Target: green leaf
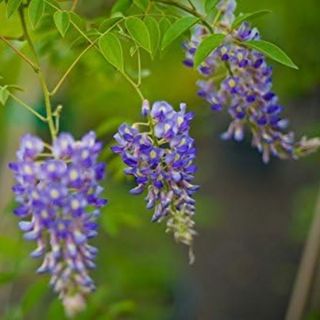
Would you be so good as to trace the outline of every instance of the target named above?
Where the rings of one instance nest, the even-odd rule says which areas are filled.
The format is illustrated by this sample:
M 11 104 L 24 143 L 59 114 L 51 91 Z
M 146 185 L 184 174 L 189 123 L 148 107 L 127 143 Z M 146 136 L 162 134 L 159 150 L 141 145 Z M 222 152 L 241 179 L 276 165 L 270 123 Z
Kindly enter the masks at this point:
M 184 17 L 178 20 L 170 26 L 164 35 L 162 42 L 161 48 L 162 50 L 164 49 L 176 39 L 186 31 L 192 27 L 199 19 L 198 18 L 190 17 Z
M 114 33 L 106 33 L 99 41 L 99 46 L 102 53 L 108 62 L 118 69 L 123 72 L 124 70 L 123 52 L 122 48 L 121 43 L 118 38 Z
M 197 50 L 196 51 L 194 61 L 195 67 L 198 67 L 207 57 L 210 53 L 214 51 L 217 47 L 221 45 L 225 38 L 225 35 L 219 34 L 212 34 L 204 39 L 200 44 Z
M 132 4 L 132 0 L 117 0 L 113 6 L 111 12 L 112 14 L 116 12 L 120 12 L 124 13 Z
M 286 66 L 290 67 L 294 69 L 298 69 L 298 68 L 285 52 L 274 44 L 266 41 L 260 40 L 253 40 L 249 41 L 243 42 L 243 44 L 250 48 L 254 49 L 264 54 L 270 58 Z
M 211 12 L 216 6 L 219 0 L 206 0 L 205 3 L 205 10 L 207 14 L 210 14 Z
M 253 20 L 253 19 L 261 17 L 267 14 L 271 13 L 271 11 L 269 10 L 261 10 L 252 13 L 248 13 L 240 15 L 236 18 L 232 25 L 232 28 L 235 28 L 239 26 L 242 22 L 247 21 Z
M 134 4 L 143 11 L 147 11 L 145 10 L 147 9 L 149 4 L 149 0 L 134 0 Z
M 8 18 L 14 14 L 18 9 L 22 2 L 22 0 L 8 0 L 7 5 L 7 16 Z
M 66 11 L 57 11 L 54 15 L 54 21 L 57 28 L 60 34 L 64 37 L 70 25 L 70 16 L 68 12 Z
M 160 29 L 161 35 L 164 35 L 171 25 L 171 23 L 169 19 L 167 18 L 162 18 L 160 21 L 159 25 Z
M 161 35 L 160 29 L 158 21 L 155 18 L 148 16 L 145 19 L 145 23 L 149 31 L 151 44 L 151 52 L 153 57 L 154 57 L 159 47 Z
M 151 46 L 150 35 L 148 29 L 146 25 L 141 19 L 133 17 L 129 17 L 131 18 L 126 19 L 125 24 L 128 31 L 131 36 L 135 41 L 136 43 L 149 52 L 151 52 Z
M 84 30 L 86 27 L 86 20 L 81 17 L 81 16 L 74 12 L 67 12 L 69 15 L 69 21 L 75 24 L 80 28 L 78 29 Z
M 4 86 L 0 87 L 0 104 L 5 105 L 9 97 L 9 92 L 7 88 L 7 86 Z
M 45 7 L 47 8 L 45 9 L 49 9 L 51 8 L 53 9 L 54 7 L 60 9 L 61 9 L 61 6 L 59 2 L 57 1 L 59 0 L 45 0 L 45 2 L 49 5 Z
M 116 23 L 122 19 L 122 17 L 111 17 L 113 18 L 108 18 L 104 20 L 103 21 L 100 25 L 99 27 L 99 31 L 102 33 L 106 32 L 108 30 L 113 27 Z
M 28 8 L 29 17 L 33 28 L 36 28 L 42 17 L 44 13 L 45 5 L 45 1 L 43 0 L 31 0 L 30 4 Z

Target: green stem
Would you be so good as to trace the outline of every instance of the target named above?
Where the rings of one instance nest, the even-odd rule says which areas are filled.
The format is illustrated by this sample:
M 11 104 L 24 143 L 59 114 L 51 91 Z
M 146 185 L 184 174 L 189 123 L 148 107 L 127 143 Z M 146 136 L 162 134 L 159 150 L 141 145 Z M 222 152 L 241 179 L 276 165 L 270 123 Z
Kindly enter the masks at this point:
M 55 123 L 56 133 L 60 132 L 59 131 L 60 125 L 60 119 L 61 113 L 63 108 L 62 105 L 58 105 L 55 111 L 54 111 Z
M 31 66 L 33 70 L 37 73 L 39 72 L 39 67 L 33 62 L 25 55 L 11 44 L 5 36 L 0 35 L 0 39 L 7 45 L 22 59 Z
M 54 88 L 50 93 L 51 96 L 55 95 L 67 77 L 80 60 L 94 45 L 94 43 L 91 43 L 87 48 L 80 53 L 80 54 L 74 61 L 67 70 Z
M 72 19 L 71 18 L 71 23 L 74 28 L 93 46 L 102 54 L 98 46 L 97 45 L 98 40 L 113 29 L 114 28 L 122 21 L 122 19 L 112 26 L 107 30 L 100 36 L 94 40 L 92 40 L 79 28 L 77 24 L 72 21 Z M 132 86 L 135 90 L 143 102 L 145 99 L 140 89 L 139 90 L 139 85 L 134 82 L 124 71 L 119 70 L 120 72 L 124 77 Z M 57 10 L 61 10 L 60 9 L 50 3 L 51 2 L 46 1 L 48 4 Z
M 132 86 L 135 90 L 143 102 L 145 99 L 140 89 L 139 88 L 139 84 L 136 84 L 124 71 L 120 70 L 119 71 L 123 76 Z M 99 48 L 96 44 L 100 37 L 94 40 L 92 40 L 75 24 L 72 20 L 71 23 L 78 32 L 93 46 L 102 54 Z M 108 29 L 102 36 L 108 32 L 110 31 Z M 113 25 L 112 29 L 114 27 Z M 111 29 L 110 27 L 109 29 Z
M 76 8 L 78 4 L 79 0 L 73 0 L 73 5 L 72 3 L 71 11 L 75 11 Z
M 216 15 L 212 24 L 214 29 L 214 27 L 215 27 L 218 22 L 220 17 L 221 17 L 222 12 L 223 11 L 219 10 Z
M 178 2 L 173 0 L 153 0 L 154 2 L 161 3 L 172 6 L 176 7 L 196 17 L 200 20 L 202 24 L 206 26 L 210 32 L 214 33 L 213 27 L 208 23 L 203 15 L 202 15 L 196 10 Z
M 234 77 L 234 75 L 231 69 L 230 65 L 226 60 L 224 63 L 227 70 L 229 74 L 233 77 Z
M 23 31 L 25 39 L 26 39 L 33 54 L 39 69 L 37 73 L 39 80 L 44 96 L 46 112 L 47 120 L 52 140 L 55 140 L 56 136 L 56 129 L 54 123 L 52 112 L 52 109 L 50 97 L 50 93 L 47 86 L 44 75 L 43 74 L 40 67 L 40 62 L 32 40 L 29 34 L 29 32 L 27 26 L 23 7 L 19 7 L 19 14 Z
M 196 8 L 192 1 L 190 0 L 188 0 L 188 2 L 193 10 L 196 10 Z
M 52 140 L 54 140 L 56 139 L 57 131 L 55 127 L 54 122 L 52 111 L 52 107 L 50 97 L 50 93 L 47 86 L 44 78 L 42 74 L 43 73 L 39 74 L 39 78 L 42 88 L 44 94 L 47 119 Z
M 140 89 L 139 90 L 139 85 L 138 85 L 123 71 L 119 70 L 120 72 L 126 80 L 130 83 L 137 93 L 138 95 L 141 99 L 143 102 L 145 99 L 145 98 Z
M 25 40 L 23 36 L 11 36 L 3 35 L 2 37 L 8 40 L 17 41 L 23 41 Z
M 91 44 L 84 50 L 81 53 L 71 65 L 59 81 L 55 87 L 50 93 L 51 96 L 55 95 L 67 77 L 71 72 L 80 60 L 91 48 L 95 46 L 98 50 L 98 48 L 96 44 L 100 37 L 92 41 L 91 40 L 71 19 L 71 23 L 76 30 Z M 104 34 L 112 30 L 116 25 L 116 24 L 112 26 L 104 33 Z
M 9 92 L 9 96 L 18 103 L 29 111 L 41 120 L 41 121 L 46 122 L 47 122 L 47 119 L 39 113 L 33 109 L 33 108 L 17 97 L 13 94 Z
M 137 48 L 137 53 L 138 69 L 138 81 L 137 85 L 138 87 L 140 86 L 142 81 L 141 68 L 141 59 L 140 50 L 138 46 Z

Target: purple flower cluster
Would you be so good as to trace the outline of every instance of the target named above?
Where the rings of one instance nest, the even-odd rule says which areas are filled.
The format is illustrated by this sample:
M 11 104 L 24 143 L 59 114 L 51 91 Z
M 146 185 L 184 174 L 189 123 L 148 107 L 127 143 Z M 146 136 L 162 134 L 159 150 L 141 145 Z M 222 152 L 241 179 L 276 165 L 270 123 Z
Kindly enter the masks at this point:
M 167 216 L 167 230 L 173 233 L 176 240 L 191 246 L 194 234 L 192 217 L 195 211 L 195 201 L 191 196 L 199 188 L 191 183 L 197 167 L 193 164 L 196 154 L 194 140 L 189 136 L 190 124 L 194 114 L 186 112 L 186 105 L 181 103 L 179 111 L 175 111 L 171 105 L 163 101 L 155 102 L 150 109 L 149 103 L 145 101 L 142 107 L 142 115 L 148 119 L 148 123 L 140 123 L 132 126 L 125 124 L 121 125 L 118 132 L 114 137 L 118 144 L 112 148 L 115 153 L 120 154 L 127 167 L 124 172 L 135 177 L 137 186 L 131 190 L 131 194 L 139 194 L 147 190 L 146 200 L 148 209 L 154 208 L 153 222 L 160 221 Z
M 50 283 L 63 301 L 67 312 L 71 313 L 74 308 L 74 301 L 83 301 L 83 297 L 94 289 L 94 284 L 88 273 L 88 269 L 95 268 L 94 260 L 98 250 L 88 244 L 88 240 L 96 236 L 97 232 L 96 219 L 101 209 L 107 202 L 101 198 L 102 187 L 98 184 L 104 177 L 105 165 L 96 161 L 102 147 L 101 143 L 97 142 L 95 133 L 90 132 L 79 141 L 75 141 L 71 135 L 66 133 L 61 133 L 51 146 L 46 145 L 42 140 L 35 136 L 28 134 L 23 137 L 17 155 L 17 160 L 9 165 L 15 176 L 16 183 L 13 188 L 19 206 L 15 209 L 15 213 L 21 220 L 19 224 L 26 240 L 35 240 L 38 246 L 30 255 L 35 258 L 43 257 L 43 262 L 36 272 L 43 273 L 48 273 L 52 276 Z M 46 146 L 51 153 L 44 153 Z
M 205 78 L 197 82 L 199 89 L 198 94 L 210 104 L 212 110 L 217 111 L 227 108 L 232 120 L 227 131 L 222 136 L 223 140 L 233 138 L 237 141 L 243 140 L 245 128 L 248 126 L 253 136 L 252 143 L 263 155 L 264 162 L 268 162 L 271 155 L 284 159 L 295 159 L 304 154 L 311 152 L 318 147 L 319 143 L 310 150 L 310 143 L 307 152 L 305 152 L 307 140 L 296 141 L 292 132 L 287 133 L 288 120 L 281 117 L 282 107 L 279 103 L 278 96 L 272 91 L 272 69 L 267 63 L 264 55 L 255 50 L 245 47 L 245 41 L 252 40 L 260 40 L 260 35 L 256 28 L 252 29 L 249 24 L 245 22 L 238 28 L 233 31 L 232 26 L 236 4 L 235 0 L 221 0 L 216 8 L 221 11 L 221 20 L 216 24 L 215 32 L 226 34 L 224 43 L 209 55 L 205 61 L 201 64 L 198 71 Z M 203 27 L 197 26 L 190 42 L 186 44 L 186 58 L 184 62 L 186 66 L 192 67 L 195 53 L 201 41 L 208 36 L 208 31 Z

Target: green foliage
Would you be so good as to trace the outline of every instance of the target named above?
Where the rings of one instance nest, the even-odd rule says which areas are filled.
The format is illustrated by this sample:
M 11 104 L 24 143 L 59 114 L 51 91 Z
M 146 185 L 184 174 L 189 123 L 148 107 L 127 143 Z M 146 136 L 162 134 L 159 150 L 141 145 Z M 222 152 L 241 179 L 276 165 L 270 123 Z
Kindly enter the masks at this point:
M 153 17 L 147 16 L 145 19 L 145 23 L 149 31 L 150 39 L 150 47 L 152 56 L 154 57 L 156 54 L 160 44 L 161 34 L 161 33 L 158 21 Z
M 167 31 L 169 29 L 171 25 L 171 21 L 167 18 L 162 18 L 159 23 L 160 34 L 163 38 L 163 36 Z M 161 44 L 161 40 L 160 42 L 159 46 Z
M 263 16 L 272 12 L 269 10 L 261 10 L 251 13 L 240 14 L 235 20 L 232 25 L 233 28 L 237 28 L 239 26 L 245 21 L 250 21 Z
M 225 38 L 225 36 L 221 34 L 212 34 L 204 39 L 199 46 L 196 52 L 194 60 L 195 62 L 195 67 L 198 67 L 208 56 L 211 53 L 220 45 L 221 45 Z
M 144 11 L 148 8 L 149 2 L 149 0 L 134 0 L 134 4 L 138 7 L 143 11 Z
M 132 0 L 117 0 L 113 6 L 111 12 L 112 13 L 120 12 L 123 13 L 132 5 Z
M 137 44 L 146 50 L 146 51 L 151 52 L 151 43 L 149 31 L 146 25 L 141 19 L 133 17 L 132 17 L 125 19 L 125 24 L 128 31 L 131 36 Z
M 121 43 L 117 36 L 113 33 L 108 33 L 106 34 L 100 38 L 99 42 L 99 46 L 101 51 L 108 62 L 121 71 L 124 71 L 124 66 L 123 51 Z
M 64 37 L 70 26 L 70 16 L 68 12 L 66 11 L 57 11 L 54 15 L 54 21 L 56 26 L 62 37 Z
M 252 41 L 247 41 L 243 43 L 250 48 L 254 49 L 264 54 L 275 61 L 276 61 L 284 65 L 294 69 L 298 69 L 298 68 L 285 52 L 274 44 L 271 43 L 263 40 L 250 40 Z
M 9 95 L 8 87 L 6 86 L 0 86 L 0 104 L 5 105 L 8 99 Z
M 205 10 L 207 14 L 210 14 L 217 4 L 219 0 L 205 0 Z
M 163 37 L 161 48 L 163 50 L 168 46 L 175 40 L 185 32 L 190 29 L 193 25 L 199 21 L 199 19 L 194 17 L 183 17 L 172 24 L 167 30 Z
M 22 0 L 8 0 L 7 5 L 7 16 L 10 17 L 17 11 L 22 2 Z
M 36 28 L 40 22 L 41 19 L 44 13 L 45 5 L 45 0 L 31 0 L 30 4 L 28 8 L 29 16 L 33 28 Z
M 112 27 L 116 27 L 115 26 L 119 21 L 123 19 L 121 16 L 117 16 L 119 17 L 114 17 L 108 18 L 104 20 L 103 21 L 100 25 L 99 27 L 99 31 L 102 33 L 109 31 Z

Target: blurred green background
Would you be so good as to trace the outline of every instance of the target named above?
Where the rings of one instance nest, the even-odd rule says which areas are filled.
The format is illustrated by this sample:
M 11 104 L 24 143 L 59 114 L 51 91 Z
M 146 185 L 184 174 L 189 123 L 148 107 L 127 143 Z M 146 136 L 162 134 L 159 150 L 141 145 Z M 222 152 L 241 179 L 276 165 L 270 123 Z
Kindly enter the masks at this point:
M 86 54 L 53 102 L 63 105 L 62 131 L 72 131 L 77 138 L 90 129 L 96 129 L 106 148 L 103 156 L 108 163 L 108 176 L 105 183 L 106 195 L 110 202 L 101 215 L 99 236 L 94 244 L 99 248 L 98 267 L 93 273 L 98 289 L 90 298 L 87 311 L 76 319 L 198 320 L 283 320 L 301 254 L 302 247 L 312 218 L 320 180 L 319 154 L 302 160 L 285 162 L 274 160 L 267 166 L 261 163 L 260 155 L 250 147 L 250 139 L 240 144 L 220 141 L 219 134 L 227 127 L 228 119 L 218 114 L 213 114 L 201 99 L 196 98 L 197 73 L 182 66 L 181 43 L 177 42 L 153 61 L 143 55 L 144 74 L 151 74 L 143 80 L 143 91 L 150 100 L 166 100 L 175 105 L 183 101 L 196 113 L 192 131 L 197 140 L 199 169 L 196 180 L 202 187 L 197 196 L 198 206 L 196 218 L 198 234 L 195 241 L 196 263 L 189 267 L 186 249 L 173 243 L 172 238 L 164 233 L 164 225 L 150 224 L 151 213 L 146 210 L 143 197 L 134 197 L 128 194 L 132 181 L 123 177 L 119 159 L 111 157 L 108 147 L 113 143 L 112 136 L 121 121 L 139 121 L 140 101 L 130 86 L 94 49 Z M 17 219 L 12 213 L 13 204 L 10 192 L 12 178 L 7 169 L 7 162 L 13 158 L 21 134 L 31 131 L 48 138 L 46 129 L 20 107 L 12 102 L 0 110 L 0 211 L 0 319 L 64 319 L 62 308 L 48 286 L 48 278 L 34 275 L 38 261 L 33 261 L 27 256 L 33 245 L 23 241 L 17 227 Z M 274 12 L 256 22 L 264 38 L 281 46 L 293 59 L 301 70 L 295 71 L 274 64 L 274 87 L 287 107 L 285 112 L 298 135 L 320 135 L 320 37 L 319 0 L 275 0 L 238 0 L 239 12 L 248 12 L 268 8 Z M 64 39 L 49 31 L 34 35 L 51 87 L 80 51 L 76 46 L 70 48 L 72 33 Z M 3 78 L 2 83 L 20 84 L 26 90 L 20 95 L 42 111 L 43 103 L 37 82 L 32 73 L 4 44 L 0 42 L 0 74 Z M 99 0 L 80 1 L 78 12 L 93 22 L 109 15 L 112 2 Z M 5 18 L 5 7 L 3 2 L 0 6 L 0 34 L 19 36 L 21 31 L 17 18 Z M 319 287 L 314 286 L 313 298 L 310 302 L 308 319 L 320 319 Z

